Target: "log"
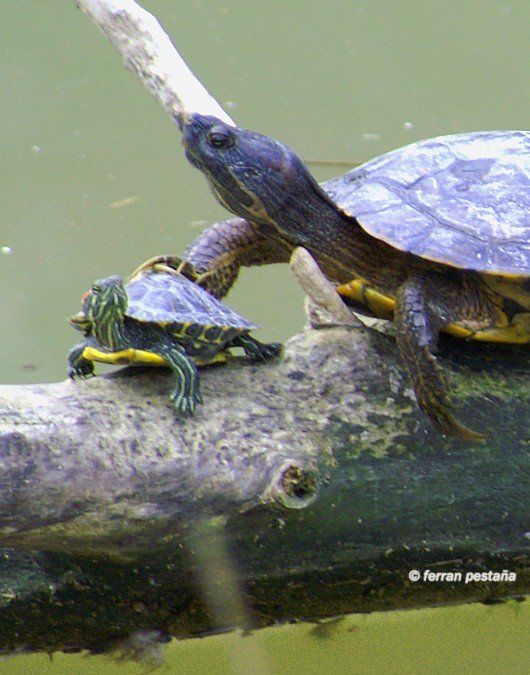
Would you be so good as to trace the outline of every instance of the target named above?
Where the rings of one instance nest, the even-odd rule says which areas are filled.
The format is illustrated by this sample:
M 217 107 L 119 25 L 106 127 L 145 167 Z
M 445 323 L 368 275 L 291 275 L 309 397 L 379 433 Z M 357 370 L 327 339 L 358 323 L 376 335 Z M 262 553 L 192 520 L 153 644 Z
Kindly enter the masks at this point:
M 508 597 L 528 591 L 528 408 L 527 355 L 521 350 L 458 349 L 457 355 L 443 354 L 444 364 L 449 364 L 463 419 L 490 431 L 486 443 L 474 446 L 438 435 L 418 411 L 391 338 L 366 328 L 333 326 L 306 330 L 289 341 L 279 362 L 256 365 L 241 361 L 201 370 L 204 403 L 192 419 L 178 421 L 166 397 L 171 375 L 161 370 L 130 369 L 84 381 L 0 388 L 0 543 L 5 549 L 1 569 L 0 648 L 10 651 L 25 646 L 42 649 L 108 649 L 138 630 L 187 637 L 238 625 L 263 626 L 280 620 Z M 469 573 L 507 570 L 516 578 L 498 583 L 411 583 L 407 575 L 411 569 Z
M 391 337 L 359 325 L 329 300 L 321 284 L 305 285 L 317 306 L 310 326 L 287 342 L 282 358 L 259 366 L 237 358 L 230 363 L 200 370 L 204 403 L 189 420 L 177 418 L 167 398 L 171 375 L 163 370 L 126 369 L 87 381 L 0 387 L 0 635 L 0 650 L 10 652 L 22 649 L 106 651 L 135 634 L 136 644 L 162 641 L 168 636 L 189 637 L 238 626 L 261 626 L 294 618 L 326 617 L 348 612 L 425 606 L 470 600 L 492 601 L 528 592 L 528 467 L 529 422 L 528 349 L 442 342 L 440 359 L 449 374 L 462 421 L 488 432 L 486 443 L 471 445 L 436 434 L 417 407 Z M 145 47 L 162 39 L 154 26 L 130 0 L 77 0 L 110 37 L 129 64 L 177 119 L 199 104 L 175 91 L 177 81 L 166 75 L 173 55 L 167 41 L 162 51 Z M 431 582 L 426 571 L 453 573 L 453 578 Z M 464 583 L 466 573 L 485 573 L 481 580 Z M 408 577 L 411 570 L 419 570 L 420 581 Z

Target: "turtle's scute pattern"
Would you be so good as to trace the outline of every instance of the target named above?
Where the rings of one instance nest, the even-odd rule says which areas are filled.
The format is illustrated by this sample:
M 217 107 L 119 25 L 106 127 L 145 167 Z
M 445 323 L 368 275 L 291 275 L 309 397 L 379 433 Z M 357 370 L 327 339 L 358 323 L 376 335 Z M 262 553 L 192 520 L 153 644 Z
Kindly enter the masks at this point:
M 208 294 L 205 289 L 177 273 L 150 270 L 137 274 L 125 287 L 120 276 L 110 276 L 94 282 L 90 291 L 83 296 L 83 312 L 71 318 L 73 325 L 84 333 L 84 338 L 68 352 L 68 373 L 71 378 L 88 377 L 94 374 L 94 360 L 116 365 L 130 364 L 134 365 L 169 366 L 174 374 L 174 386 L 169 397 L 179 415 L 191 415 L 202 400 L 197 367 L 227 361 L 230 357 L 232 347 L 242 348 L 248 357 L 255 362 L 268 360 L 281 354 L 280 343 L 263 344 L 252 337 L 248 332 L 257 327 Z
M 434 353 L 441 330 L 463 339 L 515 344 L 530 344 L 530 131 L 500 131 L 468 133 L 420 141 L 377 158 L 319 187 L 302 160 L 287 146 L 256 132 L 230 127 L 218 119 L 193 113 L 184 130 L 183 142 L 189 161 L 204 173 L 220 203 L 240 218 L 207 230 L 188 251 L 188 264 L 198 260 L 201 273 L 220 298 L 228 291 L 241 266 L 287 261 L 296 246 L 306 247 L 342 296 L 349 301 L 367 305 L 376 316 L 393 320 L 398 345 L 419 405 L 440 431 L 475 443 L 484 437 L 455 418 L 446 382 Z
M 445 136 L 419 142 L 385 154 L 323 185 L 333 201 L 349 215 L 354 216 L 366 231 L 398 249 L 460 268 L 489 273 L 529 276 L 530 270 L 530 131 L 488 131 Z
M 217 341 L 220 332 L 225 328 L 234 328 L 238 332 L 255 330 L 258 326 L 244 318 L 216 299 L 194 283 L 184 277 L 164 272 L 157 272 L 143 275 L 127 284 L 126 289 L 129 300 L 127 314 L 138 321 L 164 325 L 175 324 L 175 332 L 181 332 L 182 328 L 176 329 L 177 323 L 185 325 L 185 331 L 188 337 L 195 337 L 192 333 L 202 334 L 204 326 L 209 329 L 204 335 L 210 335 L 213 341 Z

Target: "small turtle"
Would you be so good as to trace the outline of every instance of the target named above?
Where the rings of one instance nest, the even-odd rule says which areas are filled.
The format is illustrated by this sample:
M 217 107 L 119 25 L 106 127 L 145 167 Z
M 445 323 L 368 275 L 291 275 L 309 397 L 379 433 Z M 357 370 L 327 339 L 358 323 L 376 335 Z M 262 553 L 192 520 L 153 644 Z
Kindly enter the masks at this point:
M 518 344 L 530 343 L 530 131 L 498 131 L 467 133 L 421 141 L 376 158 L 320 186 L 297 155 L 287 146 L 259 133 L 227 125 L 216 118 L 193 113 L 183 125 L 183 145 L 189 161 L 204 173 L 218 201 L 240 218 L 219 223 L 206 230 L 188 250 L 185 257 L 208 281 L 207 290 L 222 298 L 236 278 L 240 266 L 287 262 L 295 246 L 306 247 L 343 297 L 368 306 L 377 316 L 393 319 L 399 351 L 410 377 L 420 407 L 441 432 L 470 440 L 484 438 L 455 418 L 443 375 L 434 356 L 440 330 L 465 339 Z
M 86 377 L 94 374 L 94 361 L 116 364 L 169 366 L 175 374 L 175 385 L 170 395 L 170 399 L 178 412 L 184 415 L 192 414 L 197 404 L 202 402 L 196 365 L 204 365 L 228 360 L 230 347 L 241 347 L 253 361 L 263 361 L 281 354 L 280 343 L 262 344 L 249 334 L 257 325 L 240 316 L 183 275 L 161 271 L 152 271 L 135 277 L 125 285 L 120 277 L 112 276 L 96 281 L 83 297 L 82 312 L 69 319 L 76 328 L 85 332 L 85 339 L 72 348 L 68 355 L 69 377 Z

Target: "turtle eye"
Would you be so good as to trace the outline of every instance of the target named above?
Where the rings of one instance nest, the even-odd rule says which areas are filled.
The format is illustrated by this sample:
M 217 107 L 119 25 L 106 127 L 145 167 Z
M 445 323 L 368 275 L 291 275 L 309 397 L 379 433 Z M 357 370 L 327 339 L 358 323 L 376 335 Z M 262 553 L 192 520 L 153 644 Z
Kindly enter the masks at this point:
M 93 284 L 91 288 L 91 292 L 96 293 L 100 293 L 102 290 L 101 286 L 97 284 Z M 86 293 L 85 295 L 87 295 Z
M 215 127 L 208 133 L 208 141 L 211 146 L 215 148 L 228 148 L 234 146 L 234 140 L 233 135 L 223 129 L 215 128 Z

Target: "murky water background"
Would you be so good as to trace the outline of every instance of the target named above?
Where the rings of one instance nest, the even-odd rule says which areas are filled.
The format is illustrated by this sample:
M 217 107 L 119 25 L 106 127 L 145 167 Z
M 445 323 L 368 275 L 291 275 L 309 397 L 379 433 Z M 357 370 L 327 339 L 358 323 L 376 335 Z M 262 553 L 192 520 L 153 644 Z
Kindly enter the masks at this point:
M 68 0 L 0 0 L 0 315 L 0 381 L 4 383 L 53 381 L 65 377 L 65 354 L 77 338 L 65 318 L 78 310 L 80 296 L 94 279 L 113 273 L 127 274 L 142 260 L 158 253 L 181 253 L 203 226 L 227 215 L 211 196 L 202 176 L 188 165 L 181 150 L 178 130 L 132 75 L 125 71 L 118 56 L 88 19 Z M 240 124 L 284 139 L 305 158 L 361 161 L 421 138 L 470 130 L 530 127 L 530 3 L 526 0 L 449 0 L 394 2 L 379 0 L 280 2 L 189 0 L 185 2 L 147 0 L 142 4 L 156 14 L 198 76 Z M 301 294 L 286 265 L 245 271 L 227 302 L 263 326 L 262 339 L 286 339 L 302 326 Z M 499 634 L 510 635 L 514 614 L 500 609 Z M 344 169 L 316 167 L 315 174 L 322 180 Z M 450 622 L 440 642 L 451 651 Z M 352 654 L 351 672 L 356 672 Z
M 159 253 L 181 253 L 203 226 L 227 215 L 210 194 L 204 179 L 183 157 L 178 130 L 135 78 L 124 69 L 119 57 L 89 20 L 68 0 L 0 0 L 0 72 L 2 111 L 0 118 L 0 313 L 3 319 L 0 337 L 0 382 L 37 382 L 61 379 L 65 372 L 65 353 L 77 338 L 65 317 L 78 310 L 80 296 L 94 279 L 113 273 L 127 274 L 142 260 Z M 507 2 L 492 0 L 393 3 L 380 0 L 328 2 L 218 2 L 193 0 L 183 3 L 150 0 L 143 4 L 157 15 L 196 73 L 240 124 L 282 138 L 306 158 L 361 161 L 420 138 L 468 130 L 527 127 L 530 104 L 530 3 L 526 0 Z M 262 339 L 286 339 L 302 326 L 301 295 L 286 266 L 246 270 L 227 302 L 263 326 Z M 342 172 L 343 168 L 314 168 L 320 180 Z

